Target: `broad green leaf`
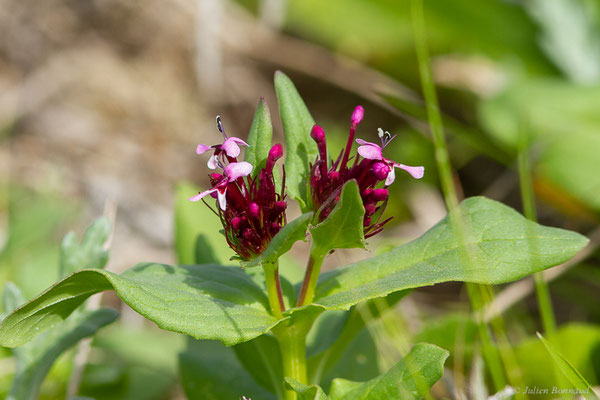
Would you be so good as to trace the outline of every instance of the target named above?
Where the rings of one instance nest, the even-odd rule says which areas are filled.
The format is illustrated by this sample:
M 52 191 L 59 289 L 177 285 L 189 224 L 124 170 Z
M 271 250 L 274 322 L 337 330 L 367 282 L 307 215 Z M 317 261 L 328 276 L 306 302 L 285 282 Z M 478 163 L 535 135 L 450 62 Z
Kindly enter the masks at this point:
M 247 143 L 249 144 L 245 151 L 245 160 L 254 166 L 253 177 L 265 166 L 271 146 L 272 136 L 272 126 L 270 114 L 265 99 L 261 97 L 258 103 L 250 130 Z
M 2 299 L 3 313 L 7 314 L 14 311 L 16 309 L 26 301 L 21 292 L 19 288 L 12 282 L 6 282 L 3 289 L 2 295 Z
M 238 360 L 241 364 L 259 385 L 271 392 L 276 394 L 278 398 L 282 398 L 282 391 L 284 379 L 283 375 L 281 354 L 278 341 L 274 336 L 266 334 L 258 337 L 252 340 L 233 346 L 233 349 Z
M 443 366 L 448 355 L 447 351 L 431 344 L 421 343 L 414 346 L 406 356 L 392 368 L 382 375 L 366 382 L 353 382 L 342 379 L 334 379 L 329 396 L 333 400 L 343 399 L 348 400 L 393 399 L 420 399 L 428 393 L 433 384 L 439 380 L 443 373 Z
M 600 399 L 587 381 L 560 352 L 555 349 L 552 343 L 547 340 L 538 332 L 537 335 L 546 348 L 554 363 L 558 368 L 577 390 L 587 399 L 593 399 L 597 400 Z
M 461 242 L 459 234 L 446 217 L 418 239 L 380 255 L 321 275 L 317 286 L 314 303 L 324 309 L 345 309 L 364 300 L 384 296 L 393 292 L 449 281 L 462 281 L 489 284 L 500 284 L 516 280 L 559 264 L 571 258 L 588 243 L 588 239 L 577 233 L 556 228 L 546 227 L 527 220 L 513 209 L 498 202 L 481 197 L 474 197 L 463 201 L 457 210 L 452 212 L 456 215 L 462 215 L 462 224 L 468 239 L 465 243 Z
M 64 238 L 61 245 L 60 256 L 59 277 L 62 278 L 77 270 L 85 268 L 104 268 L 108 260 L 109 252 L 104 247 L 110 233 L 110 222 L 104 217 L 96 220 L 86 231 L 80 244 L 74 232 L 69 232 Z
M 241 263 L 245 267 L 251 267 L 259 265 L 263 263 L 274 263 L 285 253 L 290 250 L 295 242 L 306 239 L 306 232 L 308 225 L 312 218 L 313 214 L 312 212 L 308 212 L 288 223 L 275 235 L 263 253 L 252 260 Z
M 197 187 L 188 183 L 179 183 L 176 188 L 175 213 L 175 247 L 177 258 L 179 264 L 196 264 L 215 263 L 226 264 L 234 254 L 227 244 L 225 237 L 218 233 L 222 228 L 219 218 L 204 204 L 191 202 L 187 199 L 202 190 Z
M 323 221 L 310 229 L 312 240 L 312 245 L 315 251 L 324 255 L 331 250 L 337 248 L 364 248 L 363 220 L 365 211 L 358 186 L 357 181 L 351 180 L 344 185 L 341 192 L 339 201 L 328 217 Z
M 15 375 L 11 391 L 6 400 L 33 400 L 38 398 L 38 393 L 41 385 L 48 372 L 58 357 L 64 352 L 76 344 L 80 340 L 96 333 L 98 329 L 113 322 L 119 315 L 115 310 L 104 308 L 93 311 L 85 311 L 74 314 L 59 325 L 39 336 L 24 346 L 13 350 L 17 360 Z
M 291 80 L 281 71 L 276 71 L 275 76 L 275 87 L 277 94 L 280 114 L 284 131 L 287 151 L 285 163 L 286 183 L 288 195 L 299 202 L 303 211 L 309 210 L 310 200 L 308 188 L 309 163 L 314 163 L 318 153 L 316 144 L 310 136 L 310 132 L 315 122 Z
M 278 322 L 268 311 L 269 307 L 266 295 L 256 283 L 239 268 L 214 265 L 175 266 L 149 263 L 141 263 L 118 275 L 102 270 L 82 270 L 64 279 L 39 296 L 15 311 L 0 324 L 0 345 L 11 347 L 22 345 L 40 333 L 63 320 L 87 298 L 97 292 L 114 289 L 119 297 L 134 310 L 164 329 L 185 334 L 202 339 L 217 339 L 228 345 L 245 342 L 266 332 Z
M 328 400 L 329 398 L 318 385 L 314 385 L 308 386 L 292 378 L 285 378 L 286 387 L 291 390 L 295 391 L 298 395 L 298 400 Z
M 231 349 L 217 342 L 204 340 L 198 341 L 189 338 L 187 349 L 179 354 L 180 378 L 187 398 L 193 400 L 222 400 L 226 399 L 237 400 L 244 396 L 248 398 L 259 400 L 275 400 L 275 396 L 257 385 L 236 359 Z

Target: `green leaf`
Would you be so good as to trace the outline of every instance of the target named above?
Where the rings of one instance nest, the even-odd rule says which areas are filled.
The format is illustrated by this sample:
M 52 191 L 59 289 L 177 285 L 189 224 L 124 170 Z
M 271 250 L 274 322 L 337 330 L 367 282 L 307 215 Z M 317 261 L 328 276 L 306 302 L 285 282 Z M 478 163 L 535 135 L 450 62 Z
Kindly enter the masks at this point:
M 229 399 L 237 400 L 244 396 L 253 399 L 275 400 L 275 396 L 263 389 L 254 382 L 248 372 L 244 370 L 233 354 L 232 350 L 217 342 L 209 341 L 197 341 L 190 338 L 187 349 L 179 355 L 180 375 L 183 388 L 188 399 L 217 400 Z
M 552 344 L 552 343 L 547 340 L 538 332 L 537 335 L 544 345 L 551 356 L 554 363 L 558 368 L 577 390 L 581 394 L 587 399 L 593 399 L 598 400 L 599 398 L 593 389 L 586 380 L 561 353 L 556 350 Z
M 108 260 L 109 252 L 104 247 L 110 233 L 110 223 L 105 217 L 101 217 L 94 222 L 86 231 L 80 244 L 74 232 L 69 232 L 64 238 L 61 245 L 60 256 L 59 277 L 62 278 L 71 273 L 84 268 L 104 268 Z
M 179 183 L 176 188 L 175 213 L 175 246 L 178 264 L 200 264 L 211 263 L 226 264 L 234 254 L 227 244 L 225 237 L 217 232 L 223 228 L 219 218 L 205 204 L 190 202 L 188 198 L 199 192 L 199 188 L 188 183 Z
M 344 185 L 341 192 L 340 199 L 328 217 L 322 222 L 310 229 L 312 240 L 312 244 L 316 252 L 324 255 L 331 250 L 337 248 L 364 248 L 363 220 L 365 211 L 357 182 L 355 180 L 351 180 Z
M 233 349 L 238 360 L 241 364 L 259 385 L 271 392 L 276 394 L 278 398 L 282 398 L 282 383 L 284 382 L 281 353 L 277 339 L 274 336 L 266 334 L 258 337 L 250 341 L 235 345 Z
M 463 228 L 470 233 L 467 243 L 461 243 L 460 235 L 446 217 L 418 239 L 375 257 L 321 275 L 317 286 L 314 303 L 324 309 L 345 309 L 364 300 L 384 296 L 393 292 L 449 281 L 462 281 L 489 284 L 500 284 L 516 280 L 559 264 L 571 258 L 588 243 L 588 239 L 577 233 L 556 228 L 546 227 L 527 220 L 513 209 L 498 202 L 481 197 L 473 197 L 462 202 L 458 209 L 452 212 L 457 216 L 462 215 Z
M 294 391 L 298 394 L 298 400 L 328 400 L 329 398 L 323 391 L 319 386 L 315 385 L 308 386 L 292 378 L 287 377 L 289 378 L 285 378 L 285 383 L 287 388 Z
M 313 214 L 312 212 L 308 212 L 288 223 L 275 235 L 263 253 L 257 257 L 247 262 L 242 262 L 243 267 L 251 267 L 259 265 L 263 263 L 274 263 L 285 253 L 290 250 L 294 243 L 300 240 L 305 241 L 306 237 L 306 232 L 308 225 L 312 218 Z
M 16 309 L 26 301 L 22 294 L 20 290 L 14 283 L 9 281 L 5 283 L 2 294 L 3 313 L 7 314 L 14 311 Z
M 287 153 L 285 163 L 287 194 L 299 202 L 302 210 L 306 211 L 310 209 L 310 197 L 308 190 L 309 163 L 313 163 L 317 156 L 318 152 L 316 144 L 310 136 L 310 132 L 315 122 L 291 80 L 281 71 L 276 71 L 275 76 L 275 87 L 277 94 L 280 114 L 285 135 Z
M 17 361 L 15 376 L 11 390 L 7 400 L 32 400 L 37 399 L 40 387 L 49 370 L 60 355 L 73 346 L 81 339 L 91 336 L 101 328 L 113 322 L 119 315 L 115 310 L 104 308 L 99 310 L 79 312 L 67 319 L 61 324 L 46 332 L 24 346 L 13 350 Z
M 278 322 L 268 311 L 269 306 L 266 294 L 254 281 L 239 268 L 214 265 L 175 266 L 142 262 L 119 275 L 102 270 L 82 270 L 64 279 L 39 296 L 15 311 L 0 324 L 0 345 L 11 347 L 22 345 L 37 335 L 62 321 L 86 299 L 93 294 L 101 291 L 114 289 L 119 297 L 134 310 L 164 329 L 185 334 L 202 339 L 217 339 L 228 345 L 245 342 L 266 332 Z
M 260 170 L 265 167 L 271 145 L 272 137 L 272 126 L 270 114 L 265 99 L 261 97 L 258 103 L 248 137 L 248 141 L 249 146 L 245 151 L 245 160 L 254 166 L 252 175 L 256 176 Z
M 341 379 L 334 379 L 329 396 L 333 400 L 341 399 L 348 400 L 391 399 L 420 399 L 427 394 L 435 382 L 440 379 L 443 373 L 444 362 L 448 356 L 448 352 L 434 345 L 421 343 L 414 346 L 406 356 L 392 368 L 382 375 L 366 382 L 353 382 Z

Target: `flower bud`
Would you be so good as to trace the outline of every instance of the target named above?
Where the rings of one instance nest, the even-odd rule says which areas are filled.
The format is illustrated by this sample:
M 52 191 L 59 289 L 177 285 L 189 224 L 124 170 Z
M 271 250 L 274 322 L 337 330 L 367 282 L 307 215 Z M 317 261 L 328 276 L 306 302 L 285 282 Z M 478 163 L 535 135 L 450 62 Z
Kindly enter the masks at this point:
M 254 202 L 252 202 L 251 204 L 250 202 L 248 209 L 249 209 L 249 213 L 252 217 L 257 218 L 259 217 L 260 210 L 258 204 Z
M 364 111 L 363 107 L 359 105 L 355 109 L 351 117 L 351 121 L 352 125 L 356 126 L 357 125 L 362 121 L 364 115 Z
M 372 171 L 378 180 L 385 180 L 388 175 L 390 171 L 390 169 L 385 163 L 381 162 L 376 162 L 372 167 Z
M 325 142 L 325 133 L 323 129 L 323 128 L 318 125 L 314 125 L 311 131 L 311 132 L 310 136 L 316 141 L 318 145 Z
M 371 199 L 375 202 L 384 201 L 388 199 L 389 193 L 387 189 L 374 189 L 371 195 Z

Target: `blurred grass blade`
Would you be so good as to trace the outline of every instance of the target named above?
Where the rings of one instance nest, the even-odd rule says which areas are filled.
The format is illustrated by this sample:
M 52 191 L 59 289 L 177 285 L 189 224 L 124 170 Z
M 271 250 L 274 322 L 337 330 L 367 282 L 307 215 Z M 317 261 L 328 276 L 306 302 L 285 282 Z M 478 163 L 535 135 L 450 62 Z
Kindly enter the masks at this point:
M 559 352 L 554 347 L 552 343 L 546 339 L 538 332 L 537 335 L 544 345 L 551 357 L 554 363 L 576 389 L 580 395 L 584 396 L 588 400 L 598 400 L 600 399 L 591 386 L 575 367 Z

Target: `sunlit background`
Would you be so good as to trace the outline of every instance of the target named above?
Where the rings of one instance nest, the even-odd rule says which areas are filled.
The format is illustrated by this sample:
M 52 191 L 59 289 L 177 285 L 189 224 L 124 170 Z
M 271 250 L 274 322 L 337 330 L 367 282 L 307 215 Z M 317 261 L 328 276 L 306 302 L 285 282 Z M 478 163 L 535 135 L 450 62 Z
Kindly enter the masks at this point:
M 281 70 L 291 77 L 318 123 L 325 128 L 329 142 L 340 149 L 345 142 L 353 107 L 360 103 L 367 110 L 357 136 L 375 141 L 378 126 L 399 135 L 386 150 L 389 157 L 408 165 L 425 165 L 426 177 L 419 182 L 398 173 L 386 215 L 395 217 L 382 233 L 368 242 L 370 251 L 400 244 L 420 235 L 446 214 L 439 188 L 417 66 L 409 0 L 264 0 L 260 1 L 190 0 L 148 0 L 141 2 L 118 0 L 0 0 L 0 234 L 0 284 L 11 279 L 29 299 L 57 280 L 59 241 L 69 229 L 79 233 L 97 217 L 106 214 L 114 223 L 109 271 L 119 272 L 141 261 L 176 262 L 173 250 L 173 209 L 175 184 L 184 181 L 207 186 L 206 158 L 195 155 L 196 144 L 219 141 L 214 118 L 219 113 L 229 134 L 246 138 L 259 97 L 265 97 L 275 124 L 274 141 L 284 142 L 273 84 L 273 72 Z M 600 196 L 600 0 L 425 0 L 426 24 L 433 68 L 453 165 L 463 196 L 484 195 L 522 211 L 515 157 L 524 142 L 531 158 L 540 223 L 576 230 L 593 240 L 584 254 L 554 275 L 550 287 L 559 324 L 568 324 L 564 343 L 587 343 L 582 351 L 575 347 L 562 351 L 573 356 L 592 384 L 599 384 L 600 358 L 593 362 L 584 355 L 600 348 L 600 325 L 598 256 Z M 162 333 L 120 303 L 115 296 L 107 293 L 102 301 L 122 311 L 120 322 L 98 335 L 81 382 L 82 391 L 97 399 L 184 399 L 176 377 L 176 359 L 171 355 L 184 344 L 180 336 Z M 361 368 L 394 362 L 408 343 L 424 340 L 464 350 L 449 362 L 450 370 L 434 389 L 436 396 L 459 399 L 468 389 L 472 351 L 468 331 L 457 339 L 468 305 L 460 284 L 446 284 L 418 291 L 402 301 L 397 313 L 372 328 L 377 341 L 372 350 L 391 357 L 370 360 L 367 346 Z M 528 338 L 540 325 L 532 286 L 520 285 L 496 296 L 510 323 L 506 330 L 530 382 L 544 382 L 545 376 L 529 366 L 544 359 L 533 355 L 539 344 Z M 42 399 L 63 399 L 72 369 L 72 352 L 54 367 L 44 385 Z M 15 367 L 8 349 L 0 360 L 0 397 L 8 391 Z M 328 267 L 367 255 L 361 250 L 332 255 Z

